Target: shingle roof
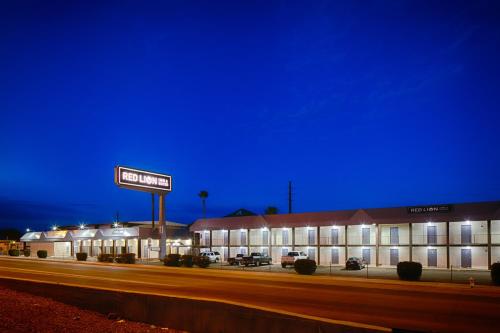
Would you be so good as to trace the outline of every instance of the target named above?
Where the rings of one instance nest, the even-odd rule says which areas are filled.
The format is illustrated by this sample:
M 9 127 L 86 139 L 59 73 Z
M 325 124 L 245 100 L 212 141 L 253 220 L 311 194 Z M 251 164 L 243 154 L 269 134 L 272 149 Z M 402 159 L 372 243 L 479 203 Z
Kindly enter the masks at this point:
M 229 229 L 256 229 L 264 227 L 272 228 L 289 227 L 294 227 L 339 225 L 353 225 L 366 223 L 392 224 L 414 222 L 412 223 L 433 221 L 438 222 L 472 220 L 477 220 L 500 219 L 500 201 L 486 202 L 445 205 L 435 205 L 438 206 L 450 206 L 450 211 L 414 214 L 410 214 L 407 207 L 383 208 L 375 208 L 352 210 L 345 210 L 318 212 L 287 214 L 265 215 L 200 219 L 193 223 L 190 227 L 190 231 Z

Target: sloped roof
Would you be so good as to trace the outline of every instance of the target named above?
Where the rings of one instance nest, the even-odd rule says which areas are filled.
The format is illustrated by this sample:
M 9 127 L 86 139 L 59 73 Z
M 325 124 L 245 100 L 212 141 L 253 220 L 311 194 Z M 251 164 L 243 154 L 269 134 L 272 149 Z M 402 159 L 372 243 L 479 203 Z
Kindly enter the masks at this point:
M 258 215 L 244 208 L 241 208 L 225 216 L 225 217 L 229 217 L 246 216 L 254 216 Z
M 54 231 L 47 231 L 43 232 L 41 237 L 40 240 L 51 241 L 71 241 L 72 239 L 71 234 L 66 230 L 58 230 Z
M 74 230 L 70 231 L 71 234 L 73 238 L 83 238 L 87 239 L 94 238 L 98 230 L 96 229 L 85 229 L 81 230 Z
M 27 232 L 29 233 L 25 233 L 20 239 L 20 241 L 26 242 L 31 241 L 40 240 L 41 236 L 42 236 L 42 232 Z
M 367 223 L 389 224 L 426 222 L 431 221 L 436 222 L 474 220 L 500 219 L 500 201 L 486 202 L 444 205 L 430 205 L 433 206 L 449 206 L 451 210 L 444 212 L 432 212 L 413 214 L 408 211 L 410 207 L 376 208 L 305 213 L 249 216 L 216 218 L 208 219 L 200 219 L 196 221 L 191 225 L 190 230 L 194 231 L 228 229 L 255 229 L 265 227 L 271 228 L 290 227 L 321 226 L 336 225 L 353 225 Z

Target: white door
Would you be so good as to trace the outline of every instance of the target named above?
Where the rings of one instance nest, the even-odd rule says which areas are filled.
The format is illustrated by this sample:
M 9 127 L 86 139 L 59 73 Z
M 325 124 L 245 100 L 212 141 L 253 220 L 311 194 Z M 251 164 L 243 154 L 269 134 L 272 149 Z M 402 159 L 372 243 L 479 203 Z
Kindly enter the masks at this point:
M 54 242 L 54 256 L 57 257 L 67 257 L 71 256 L 71 242 Z

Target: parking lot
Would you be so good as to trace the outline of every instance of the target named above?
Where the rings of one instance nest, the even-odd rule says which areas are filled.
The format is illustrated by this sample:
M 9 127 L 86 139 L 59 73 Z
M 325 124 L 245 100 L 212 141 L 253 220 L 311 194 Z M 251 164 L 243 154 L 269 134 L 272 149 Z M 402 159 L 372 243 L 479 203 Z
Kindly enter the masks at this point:
M 434 282 L 442 282 L 469 283 L 469 277 L 474 278 L 476 284 L 491 285 L 491 281 L 490 272 L 485 270 L 453 269 L 454 270 L 440 269 L 423 269 L 421 281 Z M 315 275 L 348 277 L 382 279 L 398 279 L 397 271 L 395 267 L 370 267 L 359 270 L 347 270 L 342 266 L 318 266 Z M 214 263 L 209 266 L 209 269 L 221 269 L 247 271 L 254 271 L 269 272 L 289 274 L 296 274 L 293 267 L 282 268 L 280 264 L 264 265 L 257 267 L 231 266 L 224 262 L 222 263 Z

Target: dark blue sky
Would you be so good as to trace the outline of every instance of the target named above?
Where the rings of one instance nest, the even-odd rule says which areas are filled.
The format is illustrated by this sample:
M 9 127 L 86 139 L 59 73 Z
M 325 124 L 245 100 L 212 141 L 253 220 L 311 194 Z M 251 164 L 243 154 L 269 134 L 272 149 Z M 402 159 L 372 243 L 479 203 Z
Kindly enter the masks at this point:
M 271 204 L 286 212 L 288 179 L 295 182 L 294 211 L 307 211 L 491 200 L 500 200 L 500 2 L 370 1 L 336 3 L 325 1 L 274 2 L 104 1 L 1 1 L 0 14 L 0 226 L 46 228 L 50 225 L 111 220 L 118 209 L 123 220 L 150 219 L 150 195 L 117 188 L 113 182 L 113 166 L 120 164 L 172 174 L 174 189 L 167 199 L 167 218 L 188 223 L 201 215 L 201 205 L 196 193 L 203 188 L 209 191 L 208 216 L 220 216 L 242 207 L 259 212 Z

